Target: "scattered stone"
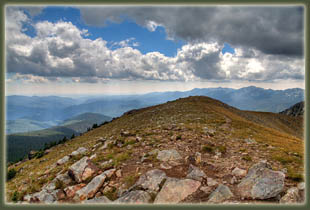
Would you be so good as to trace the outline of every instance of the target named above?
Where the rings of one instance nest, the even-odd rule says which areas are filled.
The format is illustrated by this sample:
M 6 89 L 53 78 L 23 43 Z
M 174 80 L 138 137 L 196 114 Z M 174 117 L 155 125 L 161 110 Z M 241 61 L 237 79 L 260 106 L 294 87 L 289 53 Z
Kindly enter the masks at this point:
M 75 195 L 76 191 L 80 190 L 81 189 L 87 185 L 83 183 L 80 184 L 72 186 L 66 187 L 64 190 L 68 198 L 73 198 Z
M 111 199 L 110 201 L 106 196 L 102 196 L 98 197 L 95 197 L 95 198 L 83 201 L 84 202 L 82 203 L 93 204 L 100 203 L 98 204 L 105 203 L 112 203 Z
M 231 179 L 230 184 L 232 184 L 232 185 L 238 182 L 236 177 L 234 175 Z
M 115 169 L 110 169 L 105 171 L 104 170 L 103 174 L 106 175 L 107 178 L 111 178 L 115 172 L 117 170 Z
M 44 190 L 41 191 L 33 194 L 32 198 L 30 200 L 34 201 L 38 201 L 42 203 L 52 203 L 57 200 L 56 199 L 52 194 Z
M 92 154 L 94 155 L 90 156 L 90 160 L 92 160 L 96 158 L 97 156 L 97 154 Z
M 280 199 L 280 203 L 294 203 L 298 202 L 299 198 L 300 199 L 299 195 L 299 191 L 297 187 L 293 187 L 289 189 L 288 189 L 286 194 Z
M 257 142 L 253 139 L 249 138 L 247 139 L 245 139 L 244 142 L 248 144 L 252 144 Z
M 216 130 L 206 127 L 204 127 L 204 131 L 207 135 L 211 136 L 211 137 L 215 135 Z
M 113 160 L 111 159 L 108 161 L 106 161 L 100 164 L 103 168 L 110 166 L 113 162 Z
M 164 162 L 160 164 L 160 168 L 163 169 L 167 169 L 165 170 L 170 169 L 173 167 L 171 166 L 166 162 Z
M 175 150 L 173 149 L 169 150 L 163 150 L 158 152 L 157 159 L 163 161 L 171 161 L 178 160 L 182 159 L 181 155 Z
M 103 150 L 107 148 L 108 148 L 109 144 L 112 144 L 114 142 L 112 140 L 109 140 L 105 141 L 103 146 L 98 149 Z
M 206 174 L 201 170 L 197 167 L 196 167 L 191 164 L 190 165 L 188 171 L 187 177 L 185 178 L 193 179 L 198 181 L 202 181 L 205 178 L 207 178 Z
M 300 182 L 299 184 L 298 182 L 297 188 L 300 190 L 304 190 L 305 188 L 305 182 Z
M 84 147 L 82 147 L 78 148 L 75 152 L 74 150 L 70 155 L 71 156 L 76 156 L 81 154 L 85 154 L 87 151 L 88 150 Z
M 106 176 L 104 173 L 93 178 L 91 182 L 86 185 L 86 186 L 79 190 L 75 193 L 77 197 L 81 200 L 85 200 L 85 199 L 94 197 L 96 193 L 102 186 L 106 178 Z
M 164 184 L 161 190 L 155 199 L 154 203 L 160 204 L 161 203 L 178 203 L 183 200 L 190 195 L 197 191 L 201 184 L 199 181 L 197 181 L 189 179 L 184 179 L 168 178 Z
M 237 167 L 233 169 L 235 170 L 232 171 L 232 175 L 239 177 L 243 177 L 246 176 L 246 170 L 241 169 Z
M 137 143 L 138 142 L 142 141 L 142 138 L 138 136 L 136 138 Z
M 90 177 L 98 171 L 98 168 L 94 165 L 96 164 L 92 163 L 90 159 L 86 156 L 84 157 L 69 167 L 68 174 L 69 176 L 77 182 L 80 183 L 83 181 L 84 181 Z
M 265 161 L 261 161 L 250 168 L 248 173 L 245 178 L 243 178 L 238 186 L 238 190 L 241 196 L 245 198 L 260 199 L 266 199 L 270 198 L 275 197 L 280 193 L 281 193 L 284 187 L 284 182 L 285 174 L 279 171 L 275 171 L 271 170 L 271 166 Z
M 209 197 L 208 202 L 213 203 L 220 203 L 234 196 L 233 195 L 233 194 L 227 186 L 220 184 L 216 189 L 216 190 L 211 193 Z
M 210 186 L 214 186 L 218 185 L 218 182 L 217 181 L 213 179 L 208 177 L 207 180 L 207 185 Z
M 137 204 L 141 204 L 150 203 L 151 201 L 151 196 L 147 192 L 139 190 L 134 190 L 136 191 L 133 191 L 126 193 L 121 197 L 114 201 L 113 203 L 124 203 Z
M 151 151 L 147 154 L 152 155 L 157 155 L 158 154 L 160 150 L 159 149 L 155 149 Z
M 116 175 L 118 178 L 122 177 L 122 170 L 120 169 L 116 171 Z
M 64 156 L 63 158 L 59 159 L 56 163 L 57 165 L 61 165 L 67 162 L 70 158 L 69 156 Z

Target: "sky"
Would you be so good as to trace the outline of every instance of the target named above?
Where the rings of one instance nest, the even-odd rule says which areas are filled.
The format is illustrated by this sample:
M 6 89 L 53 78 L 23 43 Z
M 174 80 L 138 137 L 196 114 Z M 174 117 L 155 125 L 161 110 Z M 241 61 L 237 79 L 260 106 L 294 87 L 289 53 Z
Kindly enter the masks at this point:
M 195 88 L 222 87 L 239 88 L 253 85 L 258 87 L 275 89 L 304 88 L 305 69 L 303 48 L 304 44 L 304 8 L 300 6 L 133 6 L 110 6 L 106 5 L 88 6 L 8 6 L 5 15 L 6 95 L 13 95 L 123 94 L 171 91 L 183 91 Z

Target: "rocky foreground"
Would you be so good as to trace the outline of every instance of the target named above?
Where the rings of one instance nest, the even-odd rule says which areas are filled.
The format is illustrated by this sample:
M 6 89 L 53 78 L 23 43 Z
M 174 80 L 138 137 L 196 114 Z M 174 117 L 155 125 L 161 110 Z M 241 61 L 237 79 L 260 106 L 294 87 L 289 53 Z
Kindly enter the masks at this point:
M 90 204 L 150 204 L 202 203 L 211 204 L 229 204 L 252 203 L 278 203 L 282 204 L 293 203 L 302 203 L 304 199 L 305 184 L 302 182 L 290 188 L 285 191 L 285 174 L 281 171 L 272 170 L 271 165 L 266 161 L 261 161 L 248 168 L 231 167 L 231 172 L 229 179 L 222 177 L 214 178 L 208 177 L 204 171 L 198 167 L 204 164 L 201 154 L 197 152 L 192 156 L 181 157 L 180 151 L 174 149 L 166 150 L 160 150 L 156 149 L 149 152 L 142 157 L 141 162 L 144 162 L 153 157 L 160 161 L 160 167 L 149 170 L 145 173 L 140 175 L 137 181 L 130 187 L 123 186 L 118 186 L 116 179 L 122 176 L 122 170 L 113 168 L 102 171 L 93 163 L 92 159 L 96 158 L 96 155 L 88 156 L 83 156 L 88 150 L 88 149 L 81 147 L 69 155 L 59 159 L 55 165 L 50 167 L 50 171 L 54 167 L 61 165 L 73 158 L 79 156 L 83 157 L 78 160 L 65 171 L 61 171 L 55 178 L 45 185 L 39 192 L 25 195 L 20 203 L 63 204 L 67 203 Z M 177 178 L 169 176 L 165 171 L 174 168 L 187 165 L 186 176 Z M 108 141 L 102 139 L 93 147 L 100 147 L 106 150 Z M 115 191 L 115 187 L 118 188 L 116 198 L 112 200 L 105 196 L 108 192 Z M 101 164 L 109 164 L 107 160 Z

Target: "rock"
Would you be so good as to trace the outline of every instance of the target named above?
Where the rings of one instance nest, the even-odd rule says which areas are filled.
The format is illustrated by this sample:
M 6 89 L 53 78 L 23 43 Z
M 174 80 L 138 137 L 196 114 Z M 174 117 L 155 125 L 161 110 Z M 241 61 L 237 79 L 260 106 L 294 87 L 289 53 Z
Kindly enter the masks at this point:
M 113 203 L 124 203 L 137 204 L 141 204 L 150 203 L 151 201 L 151 196 L 147 192 L 139 190 L 134 190 L 136 191 L 133 191 L 126 193 L 121 197 L 114 201 Z
M 300 182 L 299 184 L 298 182 L 297 188 L 300 190 L 304 190 L 305 188 L 305 182 Z
M 214 186 L 218 185 L 218 182 L 215 180 L 211 178 L 207 178 L 207 185 L 210 186 Z
M 100 164 L 103 168 L 110 166 L 113 162 L 113 160 L 111 159 L 108 161 L 106 161 Z
M 75 195 L 76 191 L 80 190 L 81 189 L 87 185 L 83 183 L 80 184 L 72 186 L 70 186 L 64 189 L 65 192 L 68 198 L 73 198 Z
M 300 198 L 299 195 L 299 191 L 297 187 L 293 187 L 289 189 L 288 189 L 286 194 L 280 199 L 280 203 L 296 203 L 298 202 Z
M 54 180 L 53 180 L 42 187 L 42 190 L 45 190 L 47 192 L 51 192 L 55 190 L 56 188 L 56 184 L 55 186 L 56 180 L 55 178 Z
M 148 190 L 152 192 L 158 192 L 160 189 L 163 183 L 166 179 L 167 178 L 165 172 L 162 171 L 158 169 L 154 169 L 154 170 L 149 171 L 140 177 L 137 182 L 136 182 L 132 188 L 140 187 L 145 190 Z
M 197 167 L 194 166 L 190 164 L 188 171 L 187 177 L 185 178 L 193 179 L 198 181 L 202 181 L 205 178 L 207 178 L 206 174 L 201 170 Z
M 92 160 L 96 158 L 97 156 L 97 154 L 93 154 L 90 158 L 90 160 Z
M 99 197 L 95 197 L 95 198 L 83 201 L 83 203 L 91 204 L 102 203 L 112 203 L 111 199 L 110 201 L 106 196 L 101 196 Z
M 109 140 L 105 141 L 103 146 L 98 149 L 103 150 L 107 148 L 108 148 L 109 144 L 112 144 L 114 142 L 112 140 Z
M 77 197 L 81 200 L 85 200 L 85 199 L 94 197 L 96 193 L 102 186 L 106 178 L 106 176 L 104 173 L 93 178 L 86 186 L 79 190 L 75 193 Z
M 209 197 L 208 202 L 213 203 L 220 203 L 232 197 L 233 197 L 233 193 L 230 191 L 229 187 L 228 187 L 224 185 L 219 185 L 216 189 L 216 190 L 211 193 Z
M 64 157 L 60 159 L 56 162 L 58 164 L 56 165 L 61 165 L 67 162 L 70 158 L 69 156 L 64 156 Z
M 166 162 L 164 162 L 160 164 L 160 168 L 163 169 L 170 169 L 173 167 L 171 166 Z
M 120 135 L 121 133 L 121 136 L 127 137 L 133 135 L 128 131 L 121 131 Z
M 236 177 L 234 175 L 231 179 L 230 184 L 232 184 L 232 185 L 238 182 Z
M 208 186 L 202 186 L 201 185 L 200 190 L 207 194 L 209 194 L 211 192 L 212 188 Z
M 195 154 L 195 162 L 197 165 L 201 163 L 202 158 L 201 153 L 197 152 Z
M 66 198 L 65 192 L 62 190 L 60 189 L 56 191 L 56 196 L 57 200 L 62 200 Z
M 84 147 L 81 147 L 79 148 L 75 151 L 72 152 L 70 156 L 76 156 L 81 154 L 85 154 L 88 150 Z
M 212 137 L 213 135 L 214 137 L 214 135 L 216 131 L 216 130 L 206 127 L 204 127 L 204 132 L 208 135 Z
M 104 188 L 101 192 L 104 194 L 105 194 L 112 191 L 114 188 L 109 186 L 109 185 L 105 187 Z
M 74 164 L 69 167 L 68 171 L 68 175 L 78 183 L 80 183 L 83 181 L 84 181 L 90 177 L 98 171 L 98 170 L 94 163 L 92 163 L 90 159 L 86 156 L 81 159 Z
M 116 175 L 118 178 L 122 177 L 122 170 L 120 169 L 116 171 Z
M 68 185 L 72 182 L 72 180 L 68 174 L 69 173 L 63 173 L 65 174 L 61 174 L 57 175 L 55 179 L 56 179 L 62 182 L 63 184 Z
M 249 138 L 247 139 L 245 139 L 244 142 L 248 144 L 252 144 L 257 142 L 253 139 Z
M 168 178 L 160 191 L 155 199 L 154 203 L 160 204 L 161 203 L 178 203 L 183 200 L 190 195 L 197 191 L 201 184 L 199 181 L 192 180 L 190 179 L 184 179 Z
M 241 169 L 237 167 L 233 169 L 235 170 L 232 171 L 232 175 L 239 177 L 243 177 L 246 176 L 246 170 Z
M 35 200 L 36 200 L 43 203 L 52 203 L 57 200 L 56 199 L 51 193 L 50 193 L 44 190 L 41 191 L 33 194 L 32 199 Z
M 107 178 L 111 178 L 115 172 L 117 170 L 115 169 L 110 169 L 105 171 L 104 170 L 103 174 L 106 175 Z
M 138 136 L 136 138 L 137 143 L 138 142 L 142 141 L 142 138 Z
M 284 173 L 279 171 L 275 171 L 271 170 L 271 166 L 265 161 L 261 161 L 250 168 L 248 173 L 245 178 L 242 179 L 240 184 L 238 184 L 237 188 L 241 196 L 245 198 L 260 199 L 266 199 L 270 198 L 275 197 L 280 193 L 281 193 L 284 187 L 284 181 L 285 177 Z
M 171 161 L 183 159 L 182 158 L 180 155 L 176 150 L 172 149 L 170 150 L 163 150 L 158 152 L 157 159 L 163 161 Z

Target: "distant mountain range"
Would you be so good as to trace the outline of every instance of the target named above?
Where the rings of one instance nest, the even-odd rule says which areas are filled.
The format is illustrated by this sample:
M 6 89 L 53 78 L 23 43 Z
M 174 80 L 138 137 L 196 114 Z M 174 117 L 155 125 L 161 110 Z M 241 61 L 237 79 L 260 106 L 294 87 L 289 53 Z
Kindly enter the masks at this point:
M 204 88 L 200 89 L 196 88 L 189 91 L 159 92 L 137 95 L 92 96 L 94 97 L 77 98 L 50 96 L 41 97 L 37 96 L 30 97 L 28 96 L 7 96 L 7 130 L 7 134 L 18 132 L 32 131 L 47 128 L 51 126 L 58 125 L 64 120 L 71 118 L 80 114 L 88 112 L 97 113 L 113 117 L 117 117 L 130 110 L 151 106 L 190 96 L 207 96 L 218 100 L 242 110 L 258 111 L 273 112 L 277 113 L 286 109 L 299 102 L 304 100 L 304 90 L 299 88 L 280 90 L 265 89 L 252 86 L 238 89 L 226 88 Z
M 49 143 L 53 141 L 58 141 L 64 138 L 65 135 L 68 139 L 73 135 L 71 134 L 78 135 L 86 131 L 94 125 L 92 124 L 100 124 L 107 121 L 109 121 L 113 118 L 103 115 L 94 113 L 84 113 L 75 117 L 65 120 L 62 124 L 45 129 L 30 132 L 18 133 L 7 135 L 8 155 L 8 161 L 15 161 L 23 157 L 31 150 L 37 150 L 43 148 L 45 143 Z

